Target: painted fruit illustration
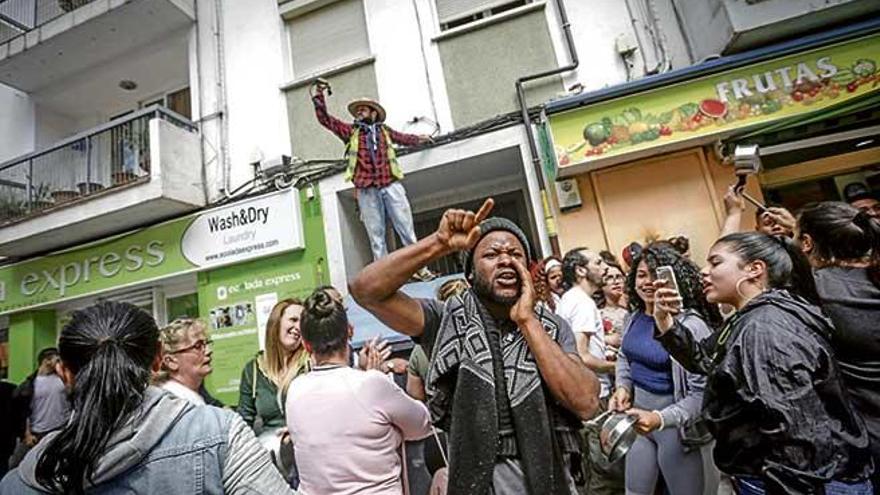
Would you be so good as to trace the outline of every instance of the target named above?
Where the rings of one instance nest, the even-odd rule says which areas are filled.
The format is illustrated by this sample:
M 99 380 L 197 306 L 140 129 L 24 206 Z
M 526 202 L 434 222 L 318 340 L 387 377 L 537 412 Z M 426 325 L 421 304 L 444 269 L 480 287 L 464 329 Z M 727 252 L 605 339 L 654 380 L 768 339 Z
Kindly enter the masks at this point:
M 699 109 L 701 113 L 708 117 L 715 118 L 722 118 L 726 115 L 728 108 L 725 102 L 715 99 L 705 99 L 699 104 Z

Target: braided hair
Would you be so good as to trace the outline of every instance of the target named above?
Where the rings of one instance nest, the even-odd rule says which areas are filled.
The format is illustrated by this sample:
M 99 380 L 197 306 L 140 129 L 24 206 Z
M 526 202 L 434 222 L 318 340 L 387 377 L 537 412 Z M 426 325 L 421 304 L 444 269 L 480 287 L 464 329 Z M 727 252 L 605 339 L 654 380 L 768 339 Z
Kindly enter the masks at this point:
M 304 303 L 304 308 L 301 318 L 301 336 L 311 346 L 313 354 L 317 356 L 324 356 L 331 355 L 343 349 L 348 345 L 349 335 L 349 325 L 345 309 L 342 304 L 325 290 L 315 290 Z
M 656 277 L 656 268 L 662 266 L 670 266 L 673 270 L 682 300 L 683 308 L 693 310 L 699 313 L 710 326 L 718 326 L 722 320 L 720 313 L 716 305 L 708 302 L 703 293 L 699 268 L 691 261 L 666 243 L 662 244 L 648 244 L 633 261 L 633 268 L 627 276 L 626 289 L 629 299 L 630 311 L 645 312 L 645 304 L 636 291 L 636 277 L 639 264 L 644 261 L 652 275 Z

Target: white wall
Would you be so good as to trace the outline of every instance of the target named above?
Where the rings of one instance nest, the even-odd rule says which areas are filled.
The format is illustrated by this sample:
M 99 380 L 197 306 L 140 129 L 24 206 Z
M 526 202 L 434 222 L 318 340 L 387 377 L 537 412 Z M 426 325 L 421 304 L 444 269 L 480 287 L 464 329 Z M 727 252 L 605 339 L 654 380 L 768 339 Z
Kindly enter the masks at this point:
M 50 147 L 54 143 L 64 138 L 74 134 L 89 127 L 80 128 L 77 120 L 53 111 L 48 108 L 44 105 L 36 104 L 36 119 L 34 132 L 35 136 L 35 149 L 40 150 Z
M 34 150 L 34 134 L 35 106 L 29 95 L 4 85 L 0 84 L 0 135 L 0 162 L 4 162 L 13 158 L 30 152 Z
M 439 123 L 442 133 L 453 131 L 451 113 L 449 108 L 442 68 L 436 43 L 431 40 L 439 31 L 432 0 L 369 0 L 364 3 L 371 51 L 376 57 L 376 74 L 380 99 L 388 112 L 388 124 L 402 131 L 425 133 L 434 130 L 423 125 L 415 126 L 407 123 L 415 117 L 426 117 Z M 434 97 L 433 105 L 431 97 L 432 92 Z
M 621 83 L 626 81 L 626 73 L 623 61 L 615 47 L 615 39 L 621 35 L 634 36 L 634 31 L 624 0 L 592 0 L 588 2 L 577 0 L 566 0 L 564 4 L 580 62 L 578 69 L 564 75 L 565 88 L 569 88 L 576 83 L 582 83 L 586 92 Z M 549 0 L 547 12 L 551 28 L 551 33 L 560 63 L 565 65 L 569 62 L 556 7 L 555 1 Z M 641 76 L 643 69 L 640 56 L 636 53 L 633 78 Z
M 254 176 L 250 164 L 255 153 L 259 152 L 266 159 L 283 154 L 291 154 L 285 98 L 280 88 L 284 82 L 283 25 L 276 0 L 249 1 L 225 0 L 222 14 L 225 43 L 224 57 L 227 106 L 229 162 L 231 167 L 230 188 L 234 189 Z

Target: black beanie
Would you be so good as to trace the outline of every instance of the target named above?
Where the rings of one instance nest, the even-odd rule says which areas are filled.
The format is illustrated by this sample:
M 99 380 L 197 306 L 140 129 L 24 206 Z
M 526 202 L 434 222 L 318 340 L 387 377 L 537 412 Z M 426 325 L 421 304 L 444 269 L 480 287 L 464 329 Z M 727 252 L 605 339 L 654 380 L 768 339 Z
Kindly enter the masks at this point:
M 484 220 L 479 224 L 480 232 L 480 237 L 477 244 L 488 234 L 495 231 L 506 231 L 511 233 L 517 237 L 525 249 L 527 268 L 528 270 L 528 264 L 532 259 L 532 253 L 529 241 L 524 232 L 513 222 L 507 218 L 499 217 L 491 217 Z M 473 256 L 476 245 L 475 243 L 474 248 L 466 253 L 464 271 L 465 277 L 469 280 L 473 269 Z

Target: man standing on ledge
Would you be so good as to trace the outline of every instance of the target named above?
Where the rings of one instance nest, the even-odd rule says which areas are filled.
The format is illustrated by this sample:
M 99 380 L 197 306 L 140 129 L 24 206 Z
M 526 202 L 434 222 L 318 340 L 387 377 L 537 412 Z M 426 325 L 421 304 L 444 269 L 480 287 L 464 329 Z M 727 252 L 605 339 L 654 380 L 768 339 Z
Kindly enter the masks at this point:
M 416 242 L 411 208 L 403 185 L 399 182 L 404 175 L 397 160 L 393 143 L 410 146 L 432 142 L 430 136 L 421 136 L 397 132 L 384 124 L 386 113 L 383 107 L 376 101 L 366 98 L 357 99 L 348 104 L 348 110 L 355 119 L 351 125 L 330 115 L 327 110 L 324 92 L 330 86 L 320 79 L 314 86 L 315 90 L 312 100 L 318 122 L 347 144 L 346 153 L 348 165 L 345 171 L 345 180 L 354 182 L 356 197 L 361 216 L 369 237 L 373 259 L 377 260 L 389 254 L 386 243 L 386 218 L 389 218 L 403 245 L 408 246 Z M 413 275 L 416 280 L 428 281 L 435 277 L 425 266 Z
M 595 374 L 588 370 L 577 355 L 574 337 L 568 325 L 542 305 L 536 307 L 536 294 L 526 267 L 532 255 L 527 238 L 519 227 L 505 218 L 486 218 L 495 203 L 488 198 L 477 213 L 447 209 L 436 232 L 367 266 L 351 284 L 350 291 L 357 302 L 390 327 L 413 338 L 423 346 L 430 360 L 427 382 L 428 404 L 434 423 L 449 432 L 449 495 L 575 494 L 570 468 L 574 456 L 580 453 L 577 435 L 581 420 L 592 417 L 597 408 L 598 384 Z M 414 272 L 433 261 L 456 251 L 466 251 L 465 274 L 473 288 L 446 301 L 445 306 L 435 300 L 413 299 L 399 290 Z

